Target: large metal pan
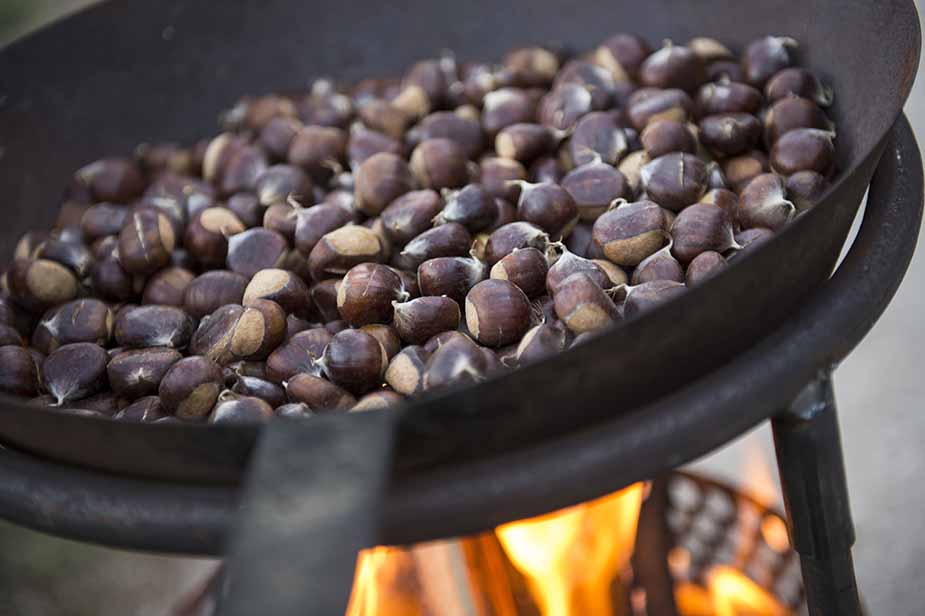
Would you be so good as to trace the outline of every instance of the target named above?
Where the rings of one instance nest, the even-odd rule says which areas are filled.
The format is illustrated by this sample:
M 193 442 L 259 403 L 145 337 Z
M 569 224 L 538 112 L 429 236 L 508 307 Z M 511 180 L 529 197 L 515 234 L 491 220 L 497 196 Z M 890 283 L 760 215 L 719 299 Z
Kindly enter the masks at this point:
M 801 41 L 801 63 L 815 70 L 837 92 L 832 114 L 838 126 L 838 179 L 826 199 L 760 250 L 738 260 L 721 275 L 640 319 L 628 321 L 588 344 L 541 363 L 470 388 L 434 395 L 401 408 L 395 462 L 399 480 L 423 467 L 456 462 L 562 437 L 665 395 L 738 355 L 781 324 L 830 274 L 883 147 L 913 83 L 921 42 L 912 0 L 858 1 L 670 2 L 514 0 L 500 5 L 488 0 L 447 3 L 415 0 L 394 3 L 270 0 L 216 4 L 205 0 L 163 3 L 120 0 L 92 8 L 0 51 L 0 190 L 6 221 L 0 233 L 3 258 L 8 258 L 17 237 L 27 229 L 46 226 L 53 220 L 61 190 L 72 170 L 104 154 L 129 152 L 138 141 L 169 139 L 188 142 L 214 130 L 216 113 L 242 94 L 303 88 L 315 76 L 334 75 L 345 80 L 398 72 L 410 62 L 450 47 L 463 59 L 490 59 L 519 44 L 554 40 L 585 49 L 615 31 L 634 31 L 653 41 L 708 35 L 740 47 L 757 36 L 783 33 Z M 258 435 L 259 428 L 126 424 L 52 413 L 4 396 L 0 401 L 0 441 L 60 461 L 129 475 L 204 482 L 237 482 Z

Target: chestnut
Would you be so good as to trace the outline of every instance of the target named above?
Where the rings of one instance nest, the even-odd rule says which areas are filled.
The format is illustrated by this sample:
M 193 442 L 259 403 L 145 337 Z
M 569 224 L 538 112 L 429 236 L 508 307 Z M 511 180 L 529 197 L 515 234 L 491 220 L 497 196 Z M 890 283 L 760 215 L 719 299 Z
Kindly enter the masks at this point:
M 726 259 L 719 253 L 714 251 L 706 251 L 699 254 L 688 264 L 686 274 L 686 282 L 688 286 L 692 286 L 701 282 L 716 274 L 727 265 Z
M 640 67 L 651 51 L 647 43 L 637 35 L 624 33 L 619 33 L 610 37 L 600 44 L 594 52 L 593 57 L 596 63 L 610 71 L 615 79 L 624 81 L 636 79 Z
M 472 287 L 486 277 L 486 266 L 484 262 L 472 257 L 438 257 L 424 261 L 417 269 L 417 280 L 421 295 L 426 296 L 446 296 L 462 306 L 466 295 Z
M 443 224 L 451 222 L 459 223 L 471 232 L 478 232 L 492 224 L 499 214 L 495 198 L 485 189 L 481 186 L 476 184 L 469 184 L 460 190 L 447 195 L 446 204 L 443 209 L 434 219 L 435 224 Z
M 465 305 L 466 324 L 473 337 L 481 344 L 495 348 L 505 346 L 519 340 L 530 326 L 531 308 L 528 298 L 516 285 L 507 280 L 489 279 L 476 284 L 466 296 Z
M 337 290 L 337 309 L 341 317 L 351 325 L 357 327 L 373 323 L 385 323 L 391 320 L 393 311 L 393 302 L 407 300 L 408 294 L 404 289 L 402 280 L 395 272 L 385 265 L 370 263 L 363 263 L 353 267 L 346 273 Z
M 424 296 L 401 303 L 394 301 L 394 327 L 403 341 L 409 344 L 421 344 L 440 332 L 455 330 L 459 327 L 461 316 L 459 304 L 455 301 L 445 296 Z
M 223 387 L 223 376 L 221 366 L 202 356 L 193 356 L 181 359 L 172 365 L 162 379 L 158 388 L 158 392 L 163 409 L 168 413 L 185 420 L 203 420 L 209 415 Z
M 708 203 L 717 206 L 723 210 L 729 220 L 735 221 L 738 215 L 739 199 L 735 192 L 723 188 L 709 190 L 700 200 L 699 203 Z
M 189 315 L 181 309 L 173 306 L 145 305 L 120 311 L 115 319 L 114 338 L 120 346 L 133 348 L 156 347 L 184 348 L 188 344 L 193 333 L 193 322 Z
M 271 119 L 261 130 L 258 137 L 258 142 L 273 160 L 280 161 L 287 158 L 291 143 L 302 127 L 302 122 L 292 116 L 278 116 Z
M 824 175 L 830 172 L 834 162 L 834 133 L 823 130 L 806 128 L 793 130 L 786 133 L 777 141 L 771 151 L 770 158 L 770 164 L 773 171 L 781 175 L 787 176 L 802 171 L 814 171 Z
M 226 134 L 213 139 L 206 153 L 203 175 L 205 179 L 215 186 L 220 196 L 229 196 L 238 192 L 254 190 L 258 178 L 268 166 L 266 156 L 260 148 L 254 145 L 250 145 L 236 137 L 225 139 Z
M 363 123 L 371 129 L 385 134 L 396 139 L 401 139 L 414 116 L 398 106 L 384 100 L 370 100 L 359 107 L 358 114 Z M 406 99 L 405 104 L 412 102 Z
M 687 47 L 700 58 L 703 62 L 707 63 L 719 60 L 729 60 L 734 58 L 733 53 L 724 45 L 719 41 L 713 38 L 707 37 L 696 37 L 687 42 Z
M 757 248 L 774 237 L 774 232 L 770 229 L 762 227 L 754 227 L 749 229 L 745 229 L 735 234 L 736 243 L 739 245 L 739 249 L 733 254 L 731 258 Z
M 26 346 L 22 336 L 13 327 L 6 325 L 0 325 L 0 346 L 14 345 L 19 346 Z M 32 342 L 35 346 L 36 343 L 34 339 Z
M 186 230 L 184 237 L 184 246 L 193 258 L 205 267 L 220 267 L 224 265 L 227 256 L 228 244 L 228 238 L 238 233 L 245 231 L 245 226 L 230 210 L 219 207 L 211 207 L 200 212 L 190 223 Z
M 299 402 L 292 402 L 277 406 L 274 410 L 275 415 L 292 419 L 305 419 L 313 416 L 314 414 L 311 409 L 307 404 Z
M 527 88 L 548 86 L 556 76 L 559 69 L 559 58 L 549 50 L 539 47 L 526 47 L 510 51 L 504 59 L 503 70 L 512 85 Z
M 498 132 L 508 126 L 519 123 L 527 123 L 535 121 L 536 113 L 536 101 L 526 90 L 506 87 L 491 91 L 484 95 L 482 117 L 481 115 L 482 128 L 489 138 L 493 139 Z
M 383 152 L 372 156 L 362 163 L 355 173 L 355 192 L 356 208 L 367 215 L 374 216 L 380 214 L 385 207 L 398 197 L 408 192 L 414 188 L 414 180 L 411 169 L 405 161 L 394 154 Z
M 351 393 L 322 377 L 311 374 L 300 373 L 292 377 L 285 385 L 287 395 L 291 401 L 306 404 L 311 411 L 316 412 L 347 410 L 356 404 L 356 399 Z
M 749 153 L 726 159 L 722 163 L 722 171 L 730 188 L 737 192 L 741 191 L 750 181 L 759 175 L 770 171 L 767 155 L 759 150 L 753 150 Z
M 78 170 L 75 175 L 79 182 L 88 188 L 94 200 L 99 202 L 128 203 L 140 196 L 145 187 L 144 177 L 138 167 L 133 161 L 123 158 L 104 158 L 89 164 Z
M 519 194 L 519 189 L 513 180 L 527 180 L 528 176 L 527 171 L 519 161 L 498 157 L 485 157 L 480 162 L 480 183 L 492 196 L 513 202 Z
M 243 300 L 245 290 L 248 285 L 248 278 L 238 273 L 225 270 L 216 270 L 201 274 L 191 281 L 184 294 L 183 308 L 191 316 L 198 319 L 210 314 L 222 306 L 228 304 L 240 304 Z
M 92 289 L 96 295 L 106 300 L 116 302 L 124 302 L 136 299 L 144 287 L 144 278 L 139 276 L 132 276 L 123 269 L 114 255 L 109 255 L 96 261 L 91 268 L 90 275 Z M 56 301 L 52 303 L 60 303 Z
M 592 63 L 578 59 L 574 59 L 566 63 L 553 82 L 553 91 L 567 84 L 576 85 L 585 89 L 591 96 L 591 110 L 601 110 L 623 105 L 629 96 L 635 89 L 635 85 L 623 80 L 616 80 L 612 74 L 605 69 Z
M 327 345 L 321 358 L 317 361 L 330 381 L 354 395 L 360 395 L 381 384 L 388 361 L 385 351 L 376 339 L 367 333 L 357 330 L 346 329 L 335 334 Z
M 312 125 L 336 127 L 344 127 L 349 121 L 353 113 L 353 106 L 349 97 L 338 91 L 329 79 L 318 79 L 313 82 L 309 94 L 297 103 L 297 111 L 300 119 L 308 125 Z
M 518 123 L 507 126 L 496 135 L 494 143 L 497 154 L 504 158 L 516 160 L 522 163 L 528 163 L 541 156 L 550 154 L 554 152 L 562 135 L 560 132 L 543 125 L 527 123 Z
M 516 365 L 520 366 L 543 359 L 565 350 L 570 342 L 570 332 L 563 322 L 557 320 L 551 323 L 542 323 L 532 328 L 525 334 L 516 348 L 514 359 Z
M 349 410 L 352 412 L 357 412 L 377 410 L 391 407 L 403 401 L 404 397 L 394 391 L 384 390 L 379 390 L 367 394 L 357 401 L 357 403 Z
M 99 203 L 89 207 L 82 215 L 80 226 L 86 241 L 90 242 L 103 237 L 118 234 L 122 228 L 130 210 L 126 206 L 107 203 Z
M 743 190 L 740 196 L 738 212 L 738 221 L 744 228 L 763 227 L 778 230 L 791 220 L 795 213 L 795 206 L 787 198 L 783 179 L 774 174 L 762 174 L 753 179 Z
M 683 294 L 687 289 L 683 283 L 667 280 L 657 280 L 629 288 L 623 305 L 624 318 L 631 318 L 651 309 L 658 305 Z
M 761 135 L 761 125 L 756 117 L 749 113 L 727 113 L 708 116 L 702 119 L 699 125 L 700 131 L 700 141 L 708 148 L 720 156 L 732 156 L 744 153 L 752 149 L 756 144 Z
M 548 156 L 539 158 L 530 166 L 529 175 L 532 180 L 537 183 L 558 183 L 565 174 L 565 168 L 557 157 Z M 515 187 L 519 187 L 518 183 L 511 183 Z M 519 188 L 517 189 L 519 196 Z
M 236 305 L 226 305 L 204 319 L 195 333 L 190 344 L 190 352 L 196 355 L 202 355 L 223 366 L 237 360 L 257 360 L 264 359 L 283 342 L 286 330 L 286 320 L 285 313 L 279 305 L 272 301 L 264 299 L 256 299 L 244 307 Z
M 439 214 L 443 206 L 440 196 L 434 190 L 416 190 L 404 194 L 396 199 L 383 210 L 380 217 L 383 224 L 383 229 L 388 239 L 397 245 L 402 246 L 431 227 L 433 219 Z
M 615 122 L 613 114 L 605 112 L 591 112 L 579 119 L 574 128 L 564 148 L 570 164 L 574 167 L 595 161 L 599 157 L 602 162 L 612 165 L 616 165 L 628 149 L 628 144 L 624 130 Z
M 537 109 L 537 119 L 540 124 L 563 131 L 571 129 L 581 117 L 594 110 L 592 95 L 589 89 L 576 83 L 562 83 L 543 96 Z
M 698 141 L 686 124 L 673 120 L 665 119 L 650 122 L 642 132 L 640 136 L 641 143 L 649 158 L 654 159 L 673 152 L 684 152 L 693 154 L 697 152 Z
M 168 348 L 158 347 L 123 351 L 112 358 L 107 365 L 107 372 L 109 384 L 113 391 L 120 396 L 128 400 L 135 400 L 144 396 L 157 395 L 159 384 L 171 366 L 183 357 L 178 351 Z
M 776 102 L 768 109 L 764 116 L 764 140 L 768 148 L 772 148 L 781 136 L 793 130 L 805 128 L 812 128 L 829 131 L 833 130 L 833 124 L 823 111 L 812 100 L 796 97 L 787 97 Z
M 55 404 L 59 406 L 64 403 L 88 397 L 98 392 L 106 385 L 106 367 L 110 357 L 103 348 L 95 344 L 82 342 L 65 345 L 50 353 L 44 360 L 41 370 L 45 390 L 55 399 Z
M 287 201 L 290 196 L 296 199 L 302 199 L 310 197 L 313 192 L 312 181 L 301 168 L 293 165 L 279 164 L 265 168 L 257 178 L 254 190 L 261 205 L 266 206 Z
M 568 191 L 556 184 L 550 183 L 531 184 L 526 182 L 520 182 L 521 192 L 517 207 L 519 218 L 523 221 L 534 224 L 553 238 L 559 238 L 567 236 L 578 219 L 578 207 Z
M 274 415 L 274 408 L 265 401 L 257 397 L 222 394 L 208 419 L 209 423 L 233 425 L 259 423 L 269 421 Z
M 228 239 L 228 248 L 226 262 L 228 269 L 249 278 L 261 270 L 279 267 L 285 260 L 288 249 L 288 243 L 285 237 L 278 233 L 264 228 L 253 228 L 234 235 Z
M 511 253 L 516 249 L 521 248 L 533 247 L 545 251 L 550 242 L 549 234 L 536 225 L 529 222 L 517 221 L 502 226 L 496 230 L 489 236 L 485 248 L 485 259 L 489 266 L 493 266 L 505 256 Z
M 658 250 L 664 243 L 666 235 L 666 221 L 664 211 L 653 201 L 640 201 L 632 203 L 619 203 L 617 207 L 603 214 L 595 221 L 592 233 L 594 243 L 609 261 L 622 266 L 636 266 L 646 257 Z
M 434 336 L 421 346 L 426 353 L 432 353 L 448 342 L 455 339 L 462 339 L 470 343 L 473 343 L 472 337 L 460 331 L 445 331 Z
M 294 199 L 288 199 L 286 203 L 276 203 L 266 208 L 263 213 L 262 226 L 267 229 L 277 232 L 284 236 L 290 242 L 294 241 L 298 216 L 304 211 L 299 202 Z
M 485 379 L 489 370 L 488 359 L 483 349 L 466 337 L 460 336 L 448 340 L 433 351 L 428 359 L 423 378 L 422 384 L 423 390 L 431 390 L 445 386 L 479 382 Z
M 10 293 L 14 300 L 24 308 L 33 312 L 40 312 L 48 308 L 74 299 L 78 293 L 78 281 L 73 271 L 57 262 L 46 259 L 17 259 L 7 273 L 7 281 Z
M 797 41 L 788 37 L 767 36 L 753 41 L 746 47 L 741 60 L 745 78 L 747 82 L 756 87 L 763 87 L 768 80 L 781 70 L 790 66 L 793 61 L 792 52 L 798 45 Z
M 401 269 L 415 271 L 420 264 L 429 259 L 446 256 L 462 256 L 467 254 L 472 240 L 471 234 L 460 223 L 450 222 L 438 226 L 422 233 L 406 244 L 404 248 L 393 260 L 392 264 Z
M 324 235 L 313 248 L 308 259 L 308 266 L 312 279 L 319 281 L 329 277 L 343 275 L 353 266 L 365 262 L 380 262 L 384 259 L 382 243 L 376 233 L 362 226 L 348 225 L 334 230 Z
M 702 117 L 716 114 L 735 113 L 746 113 L 754 115 L 760 111 L 764 103 L 761 91 L 747 84 L 733 81 L 710 83 L 704 85 L 699 89 L 695 100 L 695 104 L 698 115 Z
M 30 335 L 34 328 L 36 320 L 34 316 L 11 300 L 11 299 L 0 292 L 0 323 L 13 328 L 19 333 L 26 336 Z
M 726 212 L 719 206 L 707 203 L 697 203 L 682 210 L 672 224 L 670 231 L 673 241 L 672 254 L 682 263 L 686 264 L 699 254 L 706 251 L 724 252 L 737 246 L 731 221 Z
M 287 158 L 289 164 L 301 169 L 316 182 L 323 182 L 328 180 L 347 158 L 348 138 L 347 133 L 341 128 L 312 125 L 308 125 L 299 129 L 289 143 Z M 310 188 L 305 191 L 307 198 L 311 193 Z
M 333 335 L 323 328 L 319 327 L 298 333 L 271 353 L 266 362 L 266 376 L 268 380 L 278 383 L 283 383 L 298 373 L 310 373 L 319 375 L 322 369 L 317 364 Z
M 578 208 L 579 218 L 583 221 L 591 222 L 607 210 L 610 204 L 615 200 L 629 196 L 630 188 L 629 183 L 620 171 L 609 165 L 599 160 L 595 160 L 576 168 L 567 174 L 561 181 L 561 185 L 570 195 Z
M 651 255 L 639 263 L 634 270 L 631 280 L 632 285 L 636 285 L 657 280 L 671 280 L 684 283 L 685 279 L 684 269 L 671 253 L 671 243 Z
M 671 153 L 650 162 L 640 169 L 642 185 L 648 197 L 660 205 L 676 212 L 700 199 L 707 189 L 707 168 L 704 162 L 694 155 L 683 153 Z
M 194 274 L 184 267 L 167 267 L 153 274 L 147 281 L 142 294 L 142 304 L 156 304 L 183 307 L 185 294 L 187 289 L 195 278 Z
M 641 172 L 643 167 L 652 160 L 644 150 L 637 150 L 628 154 L 619 164 L 617 168 L 625 177 L 629 186 L 629 192 L 633 195 L 637 195 L 641 192 L 642 184 Z
M 605 259 L 592 259 L 592 263 L 598 266 L 605 274 L 609 282 L 601 286 L 606 289 L 617 287 L 627 283 L 629 279 L 625 271 L 617 265 Z
M 424 375 L 430 354 L 420 346 L 410 345 L 400 351 L 391 360 L 385 374 L 385 382 L 394 390 L 400 394 L 408 396 L 419 393 L 423 390 Z
M 669 44 L 646 57 L 639 69 L 639 80 L 641 84 L 648 87 L 665 88 L 677 88 L 689 92 L 693 91 L 707 79 L 703 60 L 688 47 Z
M 607 295 L 595 281 L 584 272 L 576 272 L 567 277 L 557 285 L 554 298 L 556 314 L 570 331 L 576 334 L 599 330 L 610 325 L 619 318 L 618 310 L 612 299 Z
M 117 421 L 147 423 L 152 423 L 169 416 L 164 411 L 159 397 L 155 395 L 151 395 L 139 399 L 122 409 L 111 418 Z
M 546 289 L 546 280 L 548 269 L 548 264 L 545 255 L 538 248 L 529 247 L 515 250 L 501 259 L 491 269 L 490 278 L 500 280 L 506 280 L 514 284 L 529 298 L 533 298 L 543 294 Z
M 332 321 L 339 320 L 340 316 L 337 306 L 337 297 L 342 278 L 329 278 L 316 283 L 310 287 L 309 294 L 312 302 L 322 321 L 326 323 Z
M 294 246 L 303 256 L 309 256 L 317 243 L 328 233 L 353 222 L 353 216 L 350 210 L 339 205 L 328 203 L 323 203 L 307 208 L 295 210 Z
M 260 299 L 271 300 L 277 304 L 287 313 L 297 313 L 304 312 L 308 306 L 308 288 L 302 279 L 290 271 L 271 268 L 258 271 L 252 278 L 245 289 L 243 297 L 243 304 L 247 306 Z
M 460 112 L 440 111 L 427 115 L 405 135 L 409 143 L 415 146 L 425 140 L 443 138 L 453 141 L 462 149 L 466 157 L 471 160 L 477 158 L 484 148 L 484 139 L 481 126 L 477 118 L 464 117 Z
M 785 182 L 786 194 L 796 207 L 798 211 L 804 211 L 814 206 L 820 199 L 829 186 L 828 180 L 822 175 L 814 171 L 800 171 L 788 177 Z
M 360 330 L 373 336 L 380 344 L 385 351 L 389 361 L 402 349 L 402 341 L 396 329 L 393 325 L 379 324 L 370 324 L 361 327 Z
M 650 88 L 645 88 L 636 91 L 629 99 L 625 113 L 632 127 L 637 131 L 641 132 L 651 120 L 669 119 L 681 122 L 687 121 L 695 108 L 693 102 L 689 95 L 681 89 L 673 88 L 666 89 Z
M 362 124 L 358 122 L 351 126 L 347 146 L 347 156 L 350 167 L 356 169 L 369 158 L 379 153 L 388 153 L 399 156 L 403 155 L 403 147 L 400 141 L 390 136 L 367 128 Z
M 0 392 L 23 397 L 32 397 L 38 393 L 39 383 L 39 370 L 30 352 L 25 348 L 19 345 L 0 346 L 0 364 L 3 368 L 0 372 Z
M 831 88 L 824 86 L 813 73 L 803 68 L 794 67 L 781 70 L 774 75 L 767 83 L 765 87 L 765 95 L 770 103 L 790 97 L 799 97 L 810 100 L 823 107 L 828 107 L 833 102 L 833 94 Z
M 285 389 L 280 385 L 259 377 L 243 375 L 237 375 L 231 391 L 242 396 L 249 396 L 258 398 L 268 403 L 271 407 L 275 408 L 286 403 L 287 399 Z
M 414 148 L 410 160 L 410 169 L 419 186 L 432 189 L 455 188 L 460 187 L 467 183 L 469 177 L 468 162 L 464 150 L 454 141 L 444 138 L 434 138 L 423 141 Z M 389 203 L 385 203 L 376 213 L 380 212 Z M 387 201 L 392 202 L 393 198 Z
M 58 409 L 64 412 L 73 413 L 90 416 L 101 416 L 111 418 L 122 408 L 128 405 L 128 401 L 112 392 L 102 392 L 69 404 L 69 408 L 63 409 Z
M 108 345 L 113 329 L 113 314 L 109 307 L 103 302 L 97 299 L 87 298 L 72 301 L 53 308 L 46 312 L 32 334 L 31 342 L 34 347 L 46 354 L 66 344 L 81 342 L 90 342 L 104 347 Z

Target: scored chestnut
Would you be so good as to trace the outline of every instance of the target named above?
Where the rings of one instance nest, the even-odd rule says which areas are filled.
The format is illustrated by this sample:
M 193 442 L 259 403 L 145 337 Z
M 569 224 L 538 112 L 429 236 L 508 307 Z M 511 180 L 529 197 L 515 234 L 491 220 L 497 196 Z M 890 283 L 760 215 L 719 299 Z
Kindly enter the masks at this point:
M 670 153 L 648 163 L 640 169 L 642 186 L 649 199 L 670 210 L 677 211 L 699 200 L 707 188 L 707 168 L 703 160 L 693 155 L 685 153 Z
M 46 312 L 32 334 L 31 344 L 38 350 L 47 354 L 63 345 L 78 342 L 91 342 L 104 347 L 108 345 L 113 329 L 113 313 L 105 303 L 97 299 L 87 298 L 72 301 L 53 308 Z

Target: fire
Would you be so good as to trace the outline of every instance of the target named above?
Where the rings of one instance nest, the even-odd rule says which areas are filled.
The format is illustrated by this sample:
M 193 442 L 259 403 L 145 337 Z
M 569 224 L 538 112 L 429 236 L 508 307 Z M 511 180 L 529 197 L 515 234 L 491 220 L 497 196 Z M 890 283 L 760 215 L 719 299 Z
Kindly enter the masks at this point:
M 714 616 L 790 616 L 791 612 L 779 604 L 773 597 L 738 570 L 727 566 L 718 566 L 713 568 L 708 576 L 710 592 L 714 608 Z
M 425 616 L 426 612 L 421 604 L 419 588 L 414 573 L 414 561 L 410 552 L 401 548 L 385 547 L 376 547 L 359 553 L 353 592 L 345 616 Z
M 495 532 L 512 563 L 526 577 L 543 616 L 578 616 L 582 615 L 609 616 L 613 614 L 611 588 L 613 581 L 628 564 L 632 555 L 643 492 L 643 484 L 636 484 L 616 494 L 539 517 L 501 526 Z

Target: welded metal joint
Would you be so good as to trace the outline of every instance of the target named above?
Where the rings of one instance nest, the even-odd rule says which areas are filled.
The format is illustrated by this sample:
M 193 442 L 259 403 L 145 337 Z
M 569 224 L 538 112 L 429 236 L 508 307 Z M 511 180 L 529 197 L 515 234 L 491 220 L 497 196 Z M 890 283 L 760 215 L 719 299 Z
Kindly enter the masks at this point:
M 803 389 L 791 405 L 771 421 L 792 546 L 799 553 L 810 616 L 861 615 L 861 611 L 851 551 L 855 536 L 851 514 L 831 374 L 827 370 Z

